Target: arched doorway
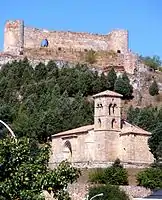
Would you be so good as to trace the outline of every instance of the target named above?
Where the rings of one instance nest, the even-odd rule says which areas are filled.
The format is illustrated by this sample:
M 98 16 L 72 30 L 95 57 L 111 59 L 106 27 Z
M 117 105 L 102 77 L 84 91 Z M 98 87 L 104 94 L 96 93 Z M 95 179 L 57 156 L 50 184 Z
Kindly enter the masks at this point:
M 64 160 L 69 160 L 67 161 L 71 162 L 72 156 L 72 148 L 71 144 L 69 140 L 68 140 L 64 143 L 63 150 L 63 154 Z

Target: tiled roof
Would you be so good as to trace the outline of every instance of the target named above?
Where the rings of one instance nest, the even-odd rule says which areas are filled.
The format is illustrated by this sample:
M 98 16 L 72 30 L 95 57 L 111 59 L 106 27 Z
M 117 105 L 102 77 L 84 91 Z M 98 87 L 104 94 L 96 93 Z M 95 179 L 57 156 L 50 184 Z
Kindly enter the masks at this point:
M 94 129 L 94 124 L 92 125 L 88 125 L 77 128 L 62 132 L 52 135 L 52 138 L 55 137 L 67 135 L 70 135 L 80 133 L 84 133 L 89 131 L 90 130 Z
M 124 135 L 128 133 L 134 133 L 144 135 L 151 135 L 151 133 L 147 131 L 146 131 L 143 129 L 137 126 L 131 124 L 125 121 L 124 120 L 124 124 L 123 127 L 121 131 L 121 135 Z
M 124 96 L 120 94 L 112 91 L 106 90 L 106 91 L 93 95 L 94 99 L 96 97 L 104 96 L 117 97 L 122 97 Z

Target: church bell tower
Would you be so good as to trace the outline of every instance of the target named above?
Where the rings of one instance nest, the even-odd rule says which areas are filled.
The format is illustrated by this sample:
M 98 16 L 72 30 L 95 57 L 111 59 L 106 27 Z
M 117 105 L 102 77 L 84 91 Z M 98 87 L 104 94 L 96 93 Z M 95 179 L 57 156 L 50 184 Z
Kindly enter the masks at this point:
M 118 156 L 119 139 L 121 130 L 121 101 L 122 95 L 118 93 L 111 91 L 108 90 L 97 94 L 93 96 L 94 100 L 94 129 L 96 141 L 96 159 L 98 160 L 102 159 L 103 163 L 109 160 L 113 162 Z

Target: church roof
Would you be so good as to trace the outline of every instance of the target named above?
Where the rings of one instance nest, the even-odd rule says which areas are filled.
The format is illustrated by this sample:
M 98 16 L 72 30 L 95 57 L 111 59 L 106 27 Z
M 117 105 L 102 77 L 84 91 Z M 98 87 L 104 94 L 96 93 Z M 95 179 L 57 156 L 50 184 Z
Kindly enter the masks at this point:
M 88 125 L 77 128 L 62 132 L 52 135 L 52 137 L 56 137 L 60 136 L 69 135 L 75 134 L 88 132 L 89 131 L 93 129 L 94 129 L 94 124 L 92 125 Z
M 107 91 L 104 91 L 100 93 L 93 95 L 94 98 L 103 96 L 116 97 L 122 97 L 124 96 L 120 94 L 109 90 L 105 90 Z
M 124 120 L 124 124 L 123 127 L 121 131 L 121 135 L 125 135 L 129 133 L 133 133 L 139 135 L 139 134 L 144 135 L 151 135 L 151 133 L 147 131 L 146 131 L 143 129 L 137 126 L 131 124 L 125 121 Z

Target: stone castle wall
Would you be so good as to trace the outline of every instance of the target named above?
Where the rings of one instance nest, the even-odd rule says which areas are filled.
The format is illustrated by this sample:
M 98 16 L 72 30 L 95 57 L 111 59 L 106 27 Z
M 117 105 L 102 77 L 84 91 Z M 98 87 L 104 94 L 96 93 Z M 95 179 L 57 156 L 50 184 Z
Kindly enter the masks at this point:
M 6 22 L 4 30 L 4 53 L 9 53 L 12 55 L 23 55 L 33 59 L 39 59 L 43 57 L 43 60 L 50 59 L 74 62 L 79 62 L 85 60 L 80 55 L 85 53 L 88 50 L 92 49 L 98 52 L 103 52 L 104 56 L 99 56 L 96 65 L 103 69 L 103 71 L 109 71 L 110 66 L 115 66 L 118 71 L 123 71 L 123 68 L 128 74 L 133 74 L 135 69 L 137 65 L 137 56 L 133 53 L 128 50 L 128 30 L 114 30 L 108 34 L 104 35 L 86 33 L 82 33 L 58 31 L 50 31 L 42 29 L 38 29 L 24 26 L 24 20 L 16 20 L 14 21 L 10 20 Z M 41 41 L 46 38 L 47 38 L 49 42 L 49 46 L 43 50 L 40 47 Z M 112 52 L 111 51 L 119 55 L 112 59 L 104 53 Z
M 87 33 L 82 33 L 58 31 L 48 31 L 46 30 L 33 28 L 24 26 L 24 21 L 20 20 L 17 20 L 13 21 L 7 21 L 5 26 L 5 30 L 4 37 L 5 37 L 4 44 L 4 51 L 6 52 L 10 52 L 8 51 L 15 53 L 15 49 L 22 50 L 20 49 L 24 47 L 27 48 L 39 48 L 42 40 L 43 39 L 47 38 L 49 42 L 49 47 L 54 49 L 63 48 L 72 49 L 70 48 L 77 50 L 92 49 L 96 51 L 102 50 L 106 51 L 113 50 L 116 52 L 119 50 L 122 53 L 126 53 L 128 50 L 128 31 L 126 30 L 115 30 L 110 33 L 106 35 L 93 34 Z

